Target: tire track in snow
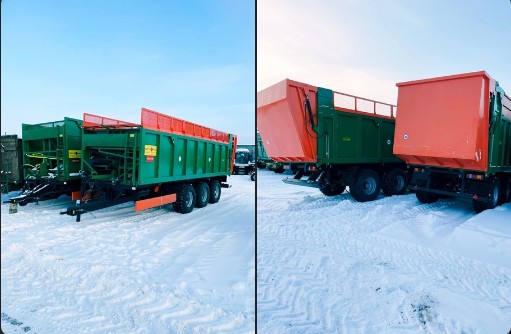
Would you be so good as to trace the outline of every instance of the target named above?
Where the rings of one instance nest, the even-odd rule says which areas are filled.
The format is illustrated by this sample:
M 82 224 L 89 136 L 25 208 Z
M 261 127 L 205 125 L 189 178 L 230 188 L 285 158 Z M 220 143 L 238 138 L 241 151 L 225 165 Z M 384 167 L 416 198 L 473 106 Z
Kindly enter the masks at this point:
M 77 328 L 83 333 L 156 333 L 169 332 L 192 333 L 254 333 L 253 302 L 250 308 L 229 310 L 206 294 L 199 293 L 193 285 L 180 286 L 179 281 L 187 281 L 192 277 L 189 271 L 178 272 L 180 267 L 171 267 L 175 258 L 192 256 L 185 251 L 198 245 L 197 260 L 187 262 L 199 273 L 214 265 L 214 256 L 231 250 L 226 248 L 232 238 L 227 228 L 212 223 L 206 217 L 226 214 L 233 219 L 232 210 L 245 212 L 247 208 L 237 206 L 227 202 L 197 210 L 186 216 L 176 213 L 170 208 L 151 209 L 143 212 L 135 212 L 129 203 L 96 211 L 93 215 L 83 214 L 81 223 L 76 223 L 72 217 L 59 216 L 58 212 L 69 203 L 57 203 L 44 209 L 35 208 L 19 213 L 19 218 L 24 219 L 37 212 L 40 220 L 17 223 L 11 215 L 9 225 L 2 224 L 2 237 L 9 232 L 9 245 L 2 247 L 2 261 L 8 260 L 9 265 L 2 268 L 2 305 L 8 308 L 20 310 L 25 320 L 27 315 L 35 322 L 30 324 L 34 330 L 67 333 L 76 332 Z M 229 225 L 231 230 L 243 233 L 239 226 Z M 170 268 L 168 277 L 161 273 L 164 268 Z M 203 237 L 208 234 L 219 235 L 213 238 Z M 2 216 L 7 211 L 3 205 Z
M 258 201 L 258 327 L 262 332 L 278 331 L 283 333 L 312 332 L 332 333 L 341 332 L 380 332 L 384 327 L 409 332 L 457 332 L 476 333 L 455 319 L 443 318 L 434 309 L 437 302 L 435 295 L 444 289 L 454 294 L 468 295 L 472 300 L 485 303 L 503 309 L 511 303 L 511 270 L 443 251 L 374 234 L 385 228 L 405 223 L 422 223 L 425 217 L 434 222 L 449 221 L 443 228 L 452 230 L 472 216 L 466 205 L 456 200 L 448 200 L 426 205 L 419 204 L 413 194 L 399 197 L 388 197 L 369 203 L 354 203 L 339 195 L 337 200 L 302 194 L 293 198 L 285 191 L 274 198 L 259 189 L 264 205 L 268 204 L 270 209 L 261 209 Z M 408 275 L 424 277 L 422 284 L 407 284 Z M 372 309 L 387 316 L 368 320 L 367 315 Z M 389 303 L 387 312 L 380 311 L 379 302 Z M 332 275 L 332 268 L 339 268 L 339 275 Z M 311 271 L 310 264 L 316 262 L 317 268 Z M 275 202 L 286 199 L 285 205 Z M 361 301 L 352 302 L 356 295 Z

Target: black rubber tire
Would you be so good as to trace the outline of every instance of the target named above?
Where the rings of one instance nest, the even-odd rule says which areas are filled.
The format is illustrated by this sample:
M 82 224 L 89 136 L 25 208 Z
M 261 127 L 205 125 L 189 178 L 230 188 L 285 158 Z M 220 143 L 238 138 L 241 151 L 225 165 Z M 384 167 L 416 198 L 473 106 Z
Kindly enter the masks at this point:
M 189 213 L 194 209 L 196 197 L 194 187 L 190 184 L 182 184 L 177 187 L 176 196 L 176 202 L 173 203 L 174 211 L 184 214 Z
M 511 197 L 511 179 L 506 182 L 501 182 L 501 193 L 500 198 L 499 205 L 501 205 L 510 201 Z
M 369 169 L 363 169 L 356 175 L 354 183 L 350 187 L 350 193 L 354 199 L 360 202 L 365 202 L 372 201 L 376 199 L 380 193 L 381 189 L 381 181 L 378 173 L 373 170 Z
M 507 183 L 507 194 L 506 192 L 507 201 L 505 202 L 511 202 L 511 179 L 509 179 Z
M 210 195 L 210 190 L 208 184 L 204 181 L 199 181 L 199 182 L 195 184 L 195 191 L 196 195 L 195 206 L 197 208 L 202 208 L 206 206 L 208 204 Z
M 393 169 L 384 176 L 383 184 L 382 189 L 384 193 L 388 196 L 397 195 L 402 195 L 406 192 L 407 188 L 407 180 L 405 172 L 399 169 Z
M 209 201 L 210 204 L 214 204 L 218 202 L 220 200 L 221 194 L 221 186 L 219 181 L 217 180 L 211 180 L 209 183 L 210 194 Z
M 256 173 L 257 172 L 253 171 L 250 176 L 251 181 L 256 181 Z
M 284 173 L 285 169 L 281 168 L 280 169 L 276 169 L 275 168 L 274 173 L 280 174 Z
M 19 206 L 25 206 L 29 203 L 26 201 L 21 201 L 17 202 Z
M 324 195 L 329 196 L 333 196 L 342 194 L 345 191 L 346 187 L 345 185 L 336 184 L 333 188 L 330 184 L 326 183 L 323 178 L 322 178 L 318 184 L 320 190 Z
M 473 203 L 473 210 L 477 213 L 479 213 L 487 209 L 487 203 L 478 201 L 477 200 L 473 200 L 472 205 Z
M 494 208 L 500 204 L 503 196 L 500 181 L 496 176 L 492 181 L 489 190 L 490 200 L 489 202 L 473 201 L 473 208 L 476 213 L 479 213 L 485 210 Z
M 491 199 L 491 200 L 488 204 L 487 209 L 492 209 L 501 204 L 502 196 L 502 190 L 499 178 L 496 177 L 492 180 L 490 193 Z
M 420 191 L 418 191 L 414 194 L 416 194 L 416 198 L 423 204 L 429 204 L 437 202 L 439 198 L 440 197 L 436 194 Z

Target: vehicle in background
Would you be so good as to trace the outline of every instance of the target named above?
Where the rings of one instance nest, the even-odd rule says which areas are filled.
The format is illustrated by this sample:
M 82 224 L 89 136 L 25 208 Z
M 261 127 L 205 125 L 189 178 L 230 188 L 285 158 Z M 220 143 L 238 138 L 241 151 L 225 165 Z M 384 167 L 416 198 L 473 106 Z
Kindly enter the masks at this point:
M 256 140 L 258 141 L 256 142 L 257 148 L 257 162 L 256 160 L 257 167 L 262 169 L 268 167 L 268 164 L 273 163 L 273 160 L 268 157 L 264 148 L 264 145 L 261 139 L 261 137 L 259 131 L 257 131 Z
M 247 175 L 251 173 L 251 171 L 255 169 L 255 158 L 253 153 L 247 148 L 240 148 L 239 145 L 236 149 L 236 153 L 234 165 L 234 169 L 233 174 L 243 174 Z
M 23 184 L 23 170 L 22 168 L 23 164 L 22 139 L 15 135 L 3 135 L 1 138 L 0 162 L 1 168 L 1 193 L 7 193 L 13 190 L 19 190 Z
M 80 186 L 81 136 L 81 129 L 82 121 L 67 117 L 63 120 L 36 124 L 22 124 L 23 179 L 23 189 L 20 195 L 12 198 L 8 201 L 15 206 L 23 206 L 29 203 L 58 197 L 63 194 L 71 195 L 72 193 L 80 190 Z

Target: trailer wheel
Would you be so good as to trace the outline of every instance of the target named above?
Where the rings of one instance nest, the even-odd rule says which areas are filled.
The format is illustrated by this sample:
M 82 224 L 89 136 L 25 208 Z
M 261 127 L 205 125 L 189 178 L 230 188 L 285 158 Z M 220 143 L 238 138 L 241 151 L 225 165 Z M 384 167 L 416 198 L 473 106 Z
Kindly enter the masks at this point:
M 208 204 L 210 196 L 210 190 L 208 184 L 204 181 L 199 181 L 196 185 L 195 189 L 196 195 L 195 207 L 199 208 L 203 208 L 204 207 Z
M 177 197 L 176 200 L 173 204 L 175 211 L 184 214 L 189 213 L 193 210 L 195 203 L 196 197 L 194 187 L 190 184 L 182 184 L 178 186 L 176 194 Z
M 220 198 L 221 194 L 221 188 L 220 184 L 218 180 L 211 180 L 209 183 L 210 194 L 209 203 L 213 204 L 218 202 Z
M 511 198 L 511 179 L 506 182 L 501 183 L 502 188 L 501 189 L 501 196 L 499 205 L 509 202 Z
M 385 175 L 382 188 L 384 193 L 389 196 L 396 195 L 402 195 L 406 192 L 407 188 L 407 182 L 405 172 L 399 169 L 394 169 Z
M 488 203 L 489 207 L 487 208 L 492 209 L 499 205 L 502 197 L 500 181 L 496 176 L 492 181 L 491 188 L 492 190 L 490 194 L 491 195 L 491 199 Z
M 347 186 L 340 184 L 336 184 L 332 185 L 332 184 L 326 182 L 324 178 L 323 178 L 319 181 L 318 185 L 320 190 L 324 195 L 329 196 L 333 196 L 342 194 L 345 190 Z
M 506 199 L 505 202 L 511 202 L 511 179 L 509 179 L 507 183 Z
M 423 204 L 429 204 L 437 202 L 439 198 L 439 196 L 435 194 L 421 191 L 417 191 L 416 194 L 416 198 Z
M 483 211 L 488 209 L 492 209 L 499 205 L 502 196 L 501 192 L 500 181 L 496 176 L 492 181 L 490 187 L 490 200 L 486 202 L 484 202 L 473 200 L 473 208 L 476 213 L 479 213 Z
M 354 183 L 350 187 L 350 192 L 353 198 L 359 202 L 364 202 L 371 201 L 375 200 L 378 196 L 380 192 L 381 188 L 381 183 L 379 175 L 374 170 L 368 169 L 363 169 L 356 175 Z

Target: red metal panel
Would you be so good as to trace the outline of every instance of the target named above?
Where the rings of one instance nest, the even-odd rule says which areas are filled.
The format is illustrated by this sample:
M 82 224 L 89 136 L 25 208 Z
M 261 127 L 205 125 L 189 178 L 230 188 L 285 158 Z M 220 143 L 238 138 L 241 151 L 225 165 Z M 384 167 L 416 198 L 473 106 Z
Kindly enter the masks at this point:
M 495 87 L 495 81 L 484 71 L 406 82 L 397 84 L 398 88 L 398 106 L 399 112 L 397 116 L 393 152 L 408 163 L 434 166 L 486 171 L 488 167 L 488 145 L 489 101 L 490 93 Z
M 74 202 L 75 201 L 79 199 L 81 199 L 81 191 L 75 191 L 71 193 L 71 198 Z
M 231 167 L 230 169 L 232 175 L 234 173 L 234 169 L 236 154 L 237 141 L 237 137 L 235 134 L 233 137 L 233 147 L 231 159 Z
M 140 211 L 154 207 L 163 205 L 175 202 L 176 200 L 176 194 L 171 194 L 169 195 L 161 196 L 144 200 L 135 201 L 135 211 Z
M 268 157 L 276 161 L 286 161 L 315 162 L 317 159 L 317 144 L 314 136 L 307 133 L 304 116 L 305 112 L 304 108 L 305 94 L 309 97 L 314 117 L 316 117 L 316 97 L 317 87 L 286 79 L 257 93 L 257 127 L 260 133 L 263 144 Z
M 219 142 L 229 143 L 229 136 L 227 133 L 206 127 L 171 116 L 159 113 L 150 109 L 142 108 L 141 115 L 141 124 L 144 128 L 176 134 L 196 137 Z

